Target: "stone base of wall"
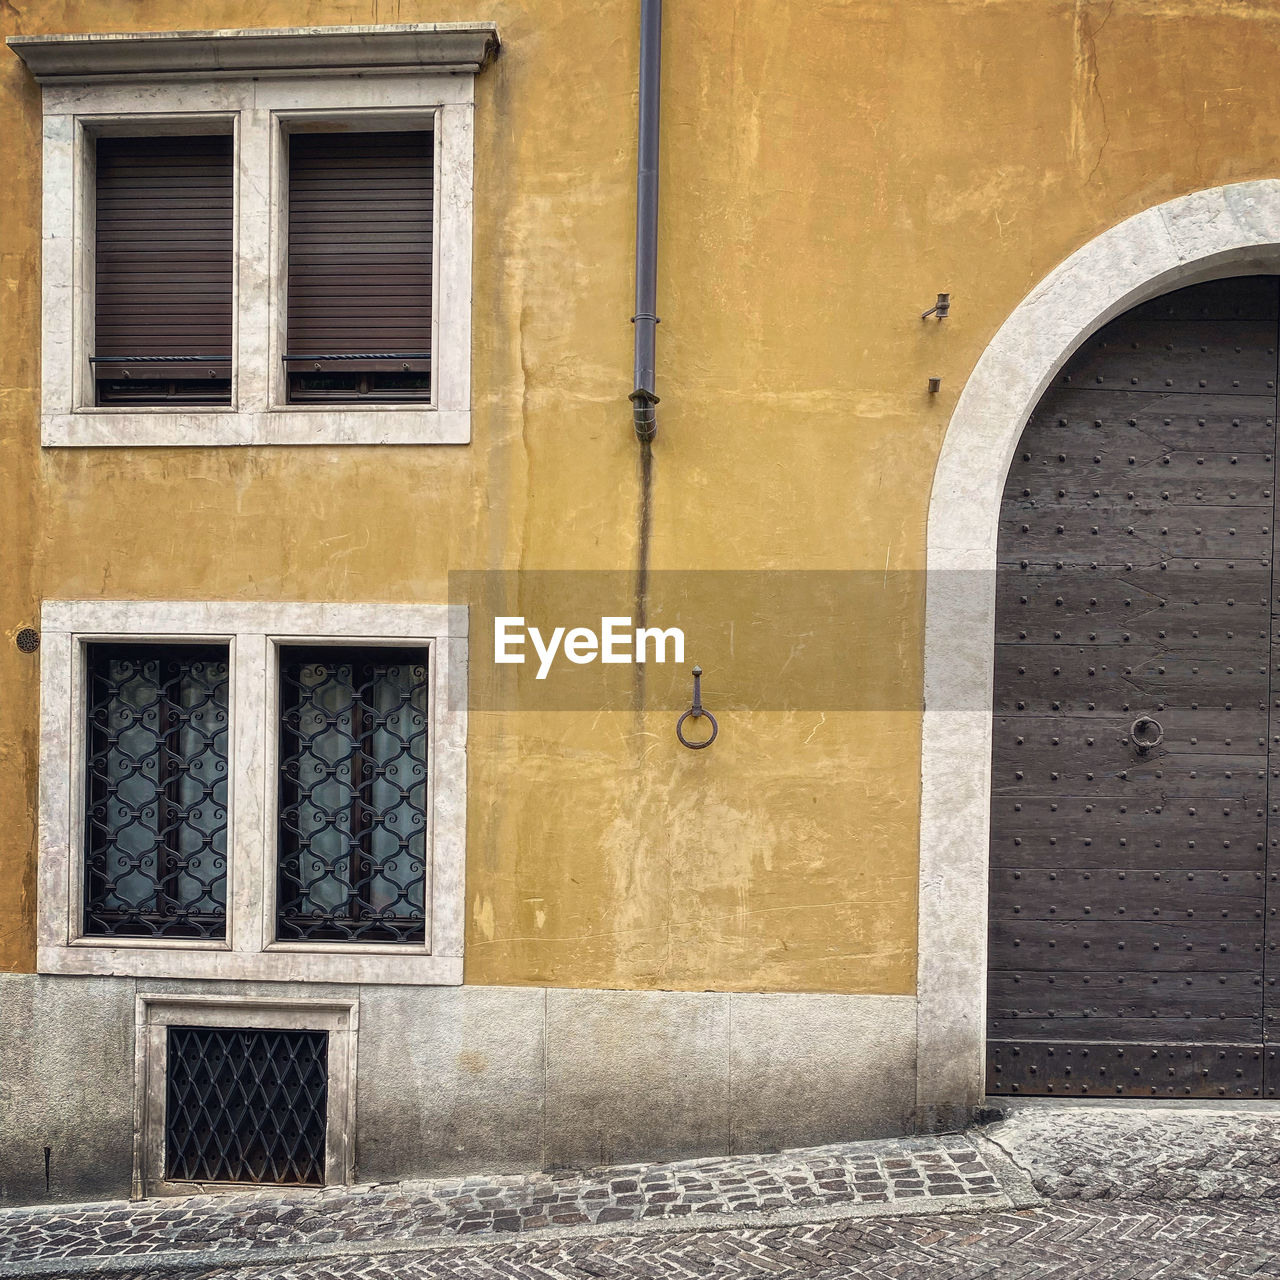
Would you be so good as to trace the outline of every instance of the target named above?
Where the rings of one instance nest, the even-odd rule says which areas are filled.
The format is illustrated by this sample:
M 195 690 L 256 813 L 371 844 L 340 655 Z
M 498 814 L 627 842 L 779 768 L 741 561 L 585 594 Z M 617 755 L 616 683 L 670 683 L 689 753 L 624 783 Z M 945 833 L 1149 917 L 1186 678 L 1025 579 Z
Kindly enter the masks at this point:
M 348 997 L 359 992 L 355 1140 L 357 1181 L 368 1182 L 483 1171 L 500 1172 L 750 1152 L 902 1134 L 911 1131 L 915 1104 L 915 1000 L 910 997 L 612 991 L 470 986 L 447 988 L 153 981 L 116 978 L 0 975 L 0 1204 L 127 1198 L 134 1174 L 134 996 L 147 992 L 235 996 Z

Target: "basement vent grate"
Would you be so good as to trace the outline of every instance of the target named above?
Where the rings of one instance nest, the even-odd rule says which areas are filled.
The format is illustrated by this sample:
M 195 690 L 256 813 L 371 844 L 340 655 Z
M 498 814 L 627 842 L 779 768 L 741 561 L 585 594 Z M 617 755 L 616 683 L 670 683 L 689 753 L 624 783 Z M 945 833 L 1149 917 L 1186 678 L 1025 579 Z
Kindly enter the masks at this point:
M 171 1026 L 168 1030 L 165 1139 L 167 1181 L 319 1185 L 324 1183 L 327 1106 L 327 1032 Z

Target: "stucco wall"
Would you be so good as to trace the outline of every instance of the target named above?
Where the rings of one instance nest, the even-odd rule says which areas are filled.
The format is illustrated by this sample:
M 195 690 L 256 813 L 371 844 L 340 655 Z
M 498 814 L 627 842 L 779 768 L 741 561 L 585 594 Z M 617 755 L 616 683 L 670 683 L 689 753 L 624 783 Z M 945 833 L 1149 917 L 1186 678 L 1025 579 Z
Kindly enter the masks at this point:
M 652 568 L 920 569 L 933 464 L 956 394 L 993 333 L 1035 282 L 1074 249 L 1124 217 L 1182 192 L 1276 173 L 1280 93 L 1269 55 L 1280 32 L 1280 4 L 935 0 L 695 5 L 666 4 L 659 328 L 660 431 L 654 461 Z M 0 966 L 33 968 L 36 664 L 10 641 L 45 597 L 444 600 L 451 568 L 629 568 L 636 564 L 639 478 L 629 413 L 637 5 L 534 0 L 476 3 L 108 3 L 47 0 L 0 14 L 3 33 L 494 19 L 503 35 L 503 56 L 477 80 L 473 442 L 469 447 L 174 450 L 38 450 L 38 94 L 16 57 L 0 53 L 0 153 L 7 207 L 0 292 L 0 594 Z M 467 982 L 560 986 L 909 993 L 914 984 L 920 719 L 908 700 L 881 712 L 733 712 L 712 751 L 687 754 L 673 741 L 671 713 L 474 714 L 471 722 Z M 878 655 L 896 647 L 918 666 L 922 608 L 849 642 L 850 679 L 876 680 Z M 942 325 L 917 318 L 943 288 L 954 293 L 953 315 Z M 696 655 L 709 673 L 734 671 L 728 647 Z

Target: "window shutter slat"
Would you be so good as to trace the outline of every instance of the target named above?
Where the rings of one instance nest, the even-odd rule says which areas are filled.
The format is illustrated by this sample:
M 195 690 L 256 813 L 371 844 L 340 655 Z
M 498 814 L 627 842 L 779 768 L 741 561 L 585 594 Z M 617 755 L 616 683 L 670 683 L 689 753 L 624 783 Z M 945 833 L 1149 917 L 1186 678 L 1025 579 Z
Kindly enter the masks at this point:
M 98 359 L 155 355 L 231 356 L 233 193 L 232 137 L 203 135 L 199 136 L 100 138 L 97 145 L 96 318 Z M 187 307 L 159 309 L 150 299 L 152 290 L 191 300 Z M 126 351 L 117 342 L 126 333 L 132 344 Z
M 97 140 L 94 370 L 99 402 L 159 403 L 175 399 L 198 403 L 228 403 L 231 394 L 234 203 L 233 138 L 229 135 L 106 137 Z M 173 357 L 203 357 L 199 363 Z
M 295 134 L 290 137 L 287 363 L 293 399 L 428 398 L 430 371 L 434 160 L 432 135 L 428 130 L 361 134 Z M 358 376 L 372 370 L 384 374 L 374 386 Z M 401 386 L 386 374 L 407 374 Z

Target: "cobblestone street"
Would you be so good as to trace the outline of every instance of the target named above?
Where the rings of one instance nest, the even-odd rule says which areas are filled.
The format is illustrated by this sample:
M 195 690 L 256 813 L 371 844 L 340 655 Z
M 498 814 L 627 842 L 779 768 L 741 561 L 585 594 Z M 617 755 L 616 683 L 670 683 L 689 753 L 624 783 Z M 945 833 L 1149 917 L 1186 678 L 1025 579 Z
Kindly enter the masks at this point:
M 778 1229 L 718 1231 L 487 1246 L 481 1249 L 450 1249 L 416 1255 L 348 1257 L 294 1267 L 248 1267 L 185 1273 L 208 1280 L 422 1280 L 432 1277 L 587 1280 L 665 1277 L 741 1280 L 773 1276 L 823 1280 L 851 1277 L 881 1280 L 966 1280 L 972 1277 L 1106 1278 L 1280 1276 L 1280 1217 L 1272 1208 L 1219 1207 L 1194 1211 L 1164 1207 L 1069 1204 L 1022 1212 L 861 1220 Z
M 1280 1113 L 1270 1108 L 1219 1110 L 1056 1105 L 1017 1107 L 1006 1120 L 964 1136 L 855 1144 L 762 1156 L 487 1179 L 473 1178 L 308 1193 L 202 1196 L 132 1205 L 65 1206 L 0 1213 L 0 1277 L 106 1275 L 123 1278 L 174 1274 L 192 1280 L 385 1280 L 395 1277 L 540 1277 L 551 1280 L 647 1277 L 806 1277 L 1197 1277 L 1280 1276 Z

